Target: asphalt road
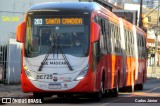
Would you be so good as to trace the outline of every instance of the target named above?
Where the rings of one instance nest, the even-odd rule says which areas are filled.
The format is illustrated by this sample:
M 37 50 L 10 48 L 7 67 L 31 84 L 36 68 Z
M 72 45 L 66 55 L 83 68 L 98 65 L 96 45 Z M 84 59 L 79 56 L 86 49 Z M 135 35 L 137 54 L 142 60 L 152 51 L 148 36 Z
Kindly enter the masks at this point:
M 99 102 L 94 102 L 90 99 L 84 98 L 52 98 L 46 98 L 44 102 L 45 105 L 53 104 L 59 106 L 71 106 L 69 105 L 78 106 L 82 106 L 80 105 L 87 106 L 109 106 L 107 105 L 114 106 L 127 106 L 131 104 L 137 106 L 137 105 L 144 106 L 142 105 L 147 106 L 154 105 L 160 106 L 160 79 L 149 79 L 145 85 L 144 83 L 144 90 L 140 91 L 135 91 L 134 93 L 130 93 L 124 92 L 126 93 L 121 93 L 120 92 L 119 97 L 108 97 L 104 98 Z M 147 103 L 149 102 L 148 99 L 152 100 L 151 103 Z
M 146 84 L 144 84 L 144 90 L 140 91 L 135 91 L 134 93 L 130 93 L 124 92 L 126 93 L 121 93 L 120 92 L 119 97 L 109 97 L 101 98 L 103 99 L 99 102 L 94 102 L 93 100 L 86 98 L 83 97 L 79 98 L 75 97 L 69 98 L 58 98 L 54 96 L 53 97 L 45 98 L 43 104 L 39 104 L 38 105 L 42 105 L 49 106 L 47 105 L 62 106 L 130 106 L 128 105 L 137 106 L 160 106 L 160 79 L 148 79 Z M 37 104 L 3 104 L 6 105 L 37 105 Z M 25 98 L 32 98 L 32 94 L 27 94 L 27 96 L 25 96 Z M 150 102 L 147 100 L 151 100 Z M 19 92 L 21 92 L 20 90 Z M 24 94 L 22 95 L 24 96 Z M 21 95 L 20 97 L 22 97 Z M 153 103 L 150 103 L 151 102 Z

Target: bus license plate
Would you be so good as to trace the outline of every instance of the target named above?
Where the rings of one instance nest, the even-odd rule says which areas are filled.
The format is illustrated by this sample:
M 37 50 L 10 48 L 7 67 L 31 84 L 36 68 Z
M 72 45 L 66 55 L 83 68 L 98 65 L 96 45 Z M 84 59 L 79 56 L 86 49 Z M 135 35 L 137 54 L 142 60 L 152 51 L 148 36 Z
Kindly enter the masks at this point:
M 63 86 L 59 83 L 50 83 L 48 87 L 50 88 L 48 89 L 61 89 L 62 87 Z

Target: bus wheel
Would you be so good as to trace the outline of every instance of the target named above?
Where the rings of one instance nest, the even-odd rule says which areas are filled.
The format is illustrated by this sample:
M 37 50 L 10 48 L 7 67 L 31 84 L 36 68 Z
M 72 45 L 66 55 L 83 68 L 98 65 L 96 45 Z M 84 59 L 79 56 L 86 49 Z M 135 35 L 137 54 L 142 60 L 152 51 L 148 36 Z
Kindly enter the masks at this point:
M 42 93 L 40 93 L 34 92 L 33 94 L 33 98 L 36 99 L 41 99 L 42 103 L 44 101 L 44 97 Z
M 111 93 L 111 96 L 114 97 L 118 97 L 119 93 L 119 84 L 117 82 L 116 88 L 113 89 Z
M 114 97 L 118 97 L 119 93 L 119 89 L 120 77 L 119 73 L 118 72 L 118 76 L 116 84 L 116 88 L 113 89 L 111 93 L 111 96 Z
M 131 85 L 132 86 L 128 86 L 127 89 L 128 92 L 134 92 L 135 88 L 135 76 L 134 78 L 135 74 L 135 73 L 132 75 L 131 82 L 132 80 Z
M 117 87 L 113 89 L 113 97 L 118 97 L 119 93 L 119 87 Z
M 131 86 L 127 86 L 127 91 L 130 92 L 134 92 L 135 87 L 133 86 L 135 86 L 133 82 Z
M 58 94 L 57 97 L 60 98 L 64 98 L 66 96 L 62 94 Z
M 143 90 L 143 84 L 137 84 L 136 86 L 137 90 Z
M 104 84 L 102 80 L 101 83 L 101 87 L 100 91 L 99 91 L 95 93 L 94 92 L 91 98 L 93 99 L 93 101 L 99 102 L 101 99 L 104 92 L 105 94 L 104 88 Z
M 139 90 L 143 90 L 143 84 L 139 84 Z
M 111 95 L 111 91 L 109 90 L 105 90 L 105 94 L 104 92 L 103 97 L 110 97 Z

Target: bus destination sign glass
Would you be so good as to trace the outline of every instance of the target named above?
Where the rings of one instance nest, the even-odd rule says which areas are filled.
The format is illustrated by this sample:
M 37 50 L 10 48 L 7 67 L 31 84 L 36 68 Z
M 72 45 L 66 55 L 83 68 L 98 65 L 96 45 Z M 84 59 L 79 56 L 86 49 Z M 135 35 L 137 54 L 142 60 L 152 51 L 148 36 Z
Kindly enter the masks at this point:
M 33 19 L 34 25 L 83 25 L 83 18 L 35 18 Z

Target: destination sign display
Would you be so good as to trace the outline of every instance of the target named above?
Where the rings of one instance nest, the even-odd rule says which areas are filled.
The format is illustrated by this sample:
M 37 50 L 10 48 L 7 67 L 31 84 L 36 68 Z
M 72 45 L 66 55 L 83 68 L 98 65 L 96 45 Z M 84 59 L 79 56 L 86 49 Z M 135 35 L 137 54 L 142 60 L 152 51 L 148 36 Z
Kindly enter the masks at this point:
M 83 25 L 84 22 L 82 21 L 84 21 L 83 18 L 35 18 L 33 21 L 35 22 L 32 24 L 37 25 Z

